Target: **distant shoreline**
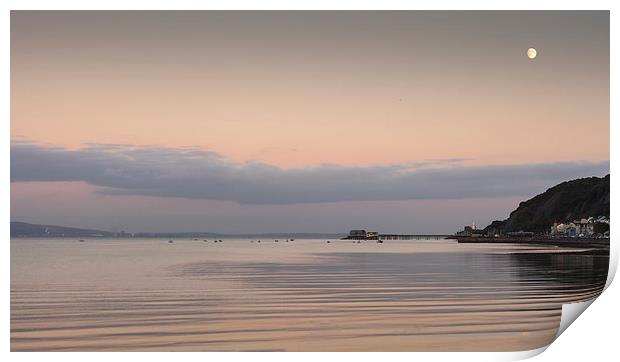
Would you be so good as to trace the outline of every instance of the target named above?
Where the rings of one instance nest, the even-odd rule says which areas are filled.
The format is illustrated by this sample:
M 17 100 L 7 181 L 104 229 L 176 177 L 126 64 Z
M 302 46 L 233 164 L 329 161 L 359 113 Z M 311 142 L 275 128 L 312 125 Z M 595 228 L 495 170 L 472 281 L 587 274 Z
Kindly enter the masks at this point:
M 70 235 L 11 235 L 10 239 L 72 239 L 76 238 L 97 240 L 112 239 L 186 239 L 190 240 L 199 239 L 272 239 L 332 239 L 334 240 L 342 238 L 345 234 L 309 234 L 284 233 L 280 234 L 210 234 L 206 235 L 194 234 L 190 235 L 180 234 L 135 234 L 131 235 L 127 234 L 123 235 L 84 235 L 80 234 Z
M 277 232 L 255 233 L 233 233 L 229 234 L 223 233 L 200 231 L 172 232 L 139 232 L 133 233 L 122 231 L 115 232 L 102 230 L 70 227 L 55 225 L 35 224 L 16 221 L 10 221 L 10 238 L 95 238 L 99 239 L 108 238 L 199 238 L 203 239 L 214 238 L 240 238 L 244 239 L 261 238 L 266 238 L 286 239 L 295 238 L 299 239 L 328 238 L 332 239 L 344 237 L 346 233 L 324 233 L 318 232 L 314 233 L 304 232 Z

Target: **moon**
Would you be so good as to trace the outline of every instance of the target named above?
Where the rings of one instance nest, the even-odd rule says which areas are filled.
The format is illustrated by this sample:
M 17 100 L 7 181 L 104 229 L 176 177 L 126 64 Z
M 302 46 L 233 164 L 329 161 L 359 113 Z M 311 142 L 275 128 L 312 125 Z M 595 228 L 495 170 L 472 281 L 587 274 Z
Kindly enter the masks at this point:
M 534 48 L 528 48 L 527 51 L 527 57 L 530 59 L 535 59 L 537 55 L 537 50 Z

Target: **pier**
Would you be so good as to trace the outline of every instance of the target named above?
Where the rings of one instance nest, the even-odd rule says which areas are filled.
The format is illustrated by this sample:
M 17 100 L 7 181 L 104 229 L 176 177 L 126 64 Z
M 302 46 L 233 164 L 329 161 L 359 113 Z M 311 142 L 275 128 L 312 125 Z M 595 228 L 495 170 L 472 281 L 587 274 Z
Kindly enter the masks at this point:
M 454 235 L 440 234 L 378 234 L 370 236 L 356 235 L 349 235 L 341 239 L 345 240 L 438 240 L 452 238 Z
M 383 240 L 425 240 L 423 239 L 430 240 L 437 240 L 446 239 L 452 236 L 451 235 L 429 234 L 379 234 L 376 239 Z

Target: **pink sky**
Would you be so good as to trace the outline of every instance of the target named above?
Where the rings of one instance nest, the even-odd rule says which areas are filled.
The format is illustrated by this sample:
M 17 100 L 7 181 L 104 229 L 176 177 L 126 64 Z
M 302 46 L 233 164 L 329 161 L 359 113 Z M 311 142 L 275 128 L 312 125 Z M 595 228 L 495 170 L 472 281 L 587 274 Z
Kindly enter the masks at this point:
M 381 13 L 165 13 L 12 12 L 11 21 L 11 139 L 78 150 L 91 143 L 122 144 L 143 147 L 196 148 L 215 152 L 233 165 L 253 161 L 289 170 L 328 164 L 363 167 L 462 158 L 461 166 L 516 165 L 582 161 L 599 162 L 609 160 L 609 12 Z M 90 195 L 95 186 L 40 183 L 24 185 L 16 179 L 12 186 L 12 218 L 103 227 L 118 225 L 114 216 L 133 209 L 124 219 L 148 229 L 157 223 L 140 222 L 144 197 Z M 342 228 L 373 221 L 355 213 L 356 205 L 263 206 L 262 217 L 251 207 L 211 201 L 159 197 L 159 202 L 171 204 L 176 216 L 184 212 L 201 217 L 226 217 L 249 224 L 264 216 L 263 229 L 290 229 L 296 217 L 315 221 L 316 228 L 331 232 L 339 227 L 319 218 L 327 210 L 341 217 Z M 467 213 L 466 201 L 417 201 L 391 206 L 390 216 L 376 225 L 402 230 L 408 227 L 398 213 L 437 215 L 447 208 L 464 213 L 451 218 L 450 226 L 477 218 L 489 221 L 489 211 Z M 503 216 L 516 206 L 514 195 L 492 201 L 469 200 L 470 208 L 483 208 Z M 59 197 L 81 205 L 54 216 L 51 209 Z M 235 222 L 207 225 L 213 231 L 233 231 Z M 169 227 L 198 228 L 200 221 L 184 224 L 177 219 Z M 529 46 L 536 46 L 539 56 L 531 61 L 524 54 Z M 88 209 L 99 222 L 83 219 Z M 283 209 L 292 219 L 280 224 Z M 313 225 L 309 222 L 300 227 L 307 231 Z

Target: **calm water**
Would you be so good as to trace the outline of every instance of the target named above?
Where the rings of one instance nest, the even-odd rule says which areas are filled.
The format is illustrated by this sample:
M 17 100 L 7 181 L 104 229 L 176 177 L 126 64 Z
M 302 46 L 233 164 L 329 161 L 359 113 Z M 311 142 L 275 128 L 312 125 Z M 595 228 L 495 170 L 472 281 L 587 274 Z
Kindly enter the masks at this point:
M 172 245 L 165 240 L 46 240 L 16 239 L 11 241 L 11 350 L 16 351 L 100 351 L 133 350 L 272 351 L 276 350 L 303 351 L 525 350 L 539 347 L 552 342 L 559 325 L 562 303 L 589 299 L 599 294 L 606 280 L 608 258 L 583 252 L 559 253 L 558 249 L 496 245 L 457 244 L 452 241 L 389 241 L 385 243 L 340 241 L 306 240 L 252 243 L 248 240 L 225 240 L 221 243 L 176 239 Z

